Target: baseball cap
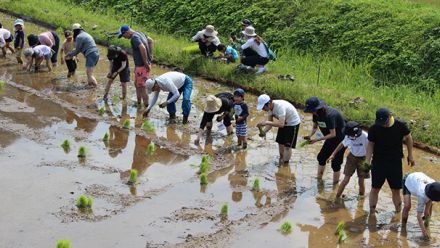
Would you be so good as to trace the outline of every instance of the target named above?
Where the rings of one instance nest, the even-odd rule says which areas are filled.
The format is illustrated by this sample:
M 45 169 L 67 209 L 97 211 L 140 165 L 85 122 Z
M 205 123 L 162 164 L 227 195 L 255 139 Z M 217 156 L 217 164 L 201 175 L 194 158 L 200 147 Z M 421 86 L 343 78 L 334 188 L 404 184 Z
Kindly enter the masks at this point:
M 243 96 L 245 95 L 245 91 L 243 89 L 239 88 L 235 90 L 233 94 L 233 95 L 238 96 L 244 97 Z
M 427 184 L 425 188 L 425 192 L 426 196 L 433 201 L 440 201 L 440 183 L 438 182 L 435 182 Z
M 321 100 L 317 97 L 316 96 L 312 96 L 306 100 L 304 112 L 307 113 L 313 113 L 322 108 L 325 106 L 325 102 Z
M 155 80 L 151 78 L 149 79 L 145 82 L 147 91 L 149 93 L 153 92 L 152 91 L 152 89 L 154 85 L 155 81 Z
M 72 30 L 83 29 L 81 25 L 78 23 L 76 23 L 72 25 Z
M 119 30 L 118 37 L 119 38 L 121 38 L 125 32 L 126 32 L 130 30 L 130 26 L 125 24 L 126 25 L 122 25 Z
M 258 98 L 257 110 L 260 111 L 263 109 L 264 105 L 268 103 L 271 99 L 270 98 L 267 94 L 262 94 L 264 95 L 260 95 Z
M 375 123 L 378 125 L 382 125 L 380 126 L 386 125 L 388 121 L 390 116 L 391 116 L 391 112 L 386 108 L 379 108 L 376 112 L 376 118 Z

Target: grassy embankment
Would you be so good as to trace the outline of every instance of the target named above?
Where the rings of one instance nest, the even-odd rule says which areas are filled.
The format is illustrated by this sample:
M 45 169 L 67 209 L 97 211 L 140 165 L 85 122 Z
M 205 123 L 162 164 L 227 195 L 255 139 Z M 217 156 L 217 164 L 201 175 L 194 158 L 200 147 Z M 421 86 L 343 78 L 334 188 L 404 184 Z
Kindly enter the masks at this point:
M 360 121 L 365 124 L 372 124 L 376 107 L 387 106 L 400 117 L 412 123 L 411 126 L 415 139 L 440 148 L 440 117 L 437 113 L 440 100 L 440 92 L 429 95 L 416 90 L 412 85 L 386 86 L 375 87 L 375 81 L 370 73 L 370 66 L 366 63 L 357 63 L 357 65 L 340 60 L 337 56 L 325 55 L 319 57 L 313 56 L 309 53 L 303 54 L 291 49 L 278 50 L 278 60 L 269 64 L 269 73 L 261 76 L 235 74 L 234 65 L 226 65 L 193 58 L 189 55 L 182 53 L 182 49 L 190 44 L 188 39 L 152 31 L 148 29 L 134 25 L 134 29 L 144 31 L 150 35 L 156 42 L 155 51 L 155 60 L 170 65 L 176 65 L 189 74 L 209 77 L 223 81 L 232 81 L 247 87 L 252 87 L 259 91 L 267 93 L 278 98 L 283 98 L 296 102 L 302 103 L 311 95 L 316 95 L 326 100 L 328 104 L 339 108 L 347 118 Z M 130 21 L 120 16 L 93 13 L 78 6 L 74 6 L 55 0 L 25 0 L 19 1 L 1 0 L 0 7 L 2 8 L 65 28 L 69 28 L 72 23 L 80 22 L 86 30 L 99 40 L 107 40 L 106 32 L 115 32 L 121 24 Z M 295 82 L 277 80 L 279 74 L 290 74 L 295 76 Z M 111 43 L 128 47 L 128 41 L 121 39 L 110 39 Z M 320 68 L 319 83 L 318 82 L 318 68 Z M 97 25 L 96 30 L 92 29 L 93 25 Z

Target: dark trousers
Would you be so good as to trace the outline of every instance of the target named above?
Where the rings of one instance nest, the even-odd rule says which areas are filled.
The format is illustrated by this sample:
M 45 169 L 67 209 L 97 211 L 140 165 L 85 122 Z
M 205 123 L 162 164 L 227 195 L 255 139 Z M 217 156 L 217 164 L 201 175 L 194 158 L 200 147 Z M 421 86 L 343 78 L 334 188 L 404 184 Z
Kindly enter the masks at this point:
M 51 61 L 52 63 L 56 63 L 57 61 L 57 57 L 59 49 L 60 44 L 60 40 L 56 32 L 51 32 L 54 38 L 55 43 L 52 47 L 51 49 L 55 52 L 52 54 Z
M 68 68 L 68 72 L 70 73 L 74 73 L 75 72 L 77 68 L 77 64 L 75 60 L 76 59 L 68 59 L 70 60 L 65 60 L 67 68 Z
M 241 63 L 247 66 L 255 67 L 257 65 L 264 65 L 268 63 L 269 61 L 269 59 L 264 57 L 262 57 L 256 52 L 252 49 L 251 48 L 247 48 L 242 51 L 243 56 L 245 56 L 241 59 Z
M 213 55 L 217 48 L 218 47 L 211 43 L 209 46 L 205 43 L 198 41 L 200 51 L 202 55 L 209 56 L 213 56 Z

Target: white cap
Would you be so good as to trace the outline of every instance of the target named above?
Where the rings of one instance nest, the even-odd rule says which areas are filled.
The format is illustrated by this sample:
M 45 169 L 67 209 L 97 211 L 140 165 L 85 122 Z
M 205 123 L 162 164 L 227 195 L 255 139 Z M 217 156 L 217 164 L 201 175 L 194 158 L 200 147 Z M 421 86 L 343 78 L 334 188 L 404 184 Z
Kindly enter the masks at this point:
M 146 80 L 145 85 L 146 83 L 146 88 L 148 93 L 151 93 L 152 91 L 153 85 L 154 87 L 155 80 L 150 78 L 151 79 Z
M 82 26 L 78 23 L 76 23 L 72 25 L 72 30 L 82 29 Z
M 23 55 L 26 57 L 31 57 L 34 53 L 34 52 L 33 48 L 27 48 L 23 51 Z
M 264 105 L 270 101 L 271 100 L 269 96 L 266 94 L 262 94 L 264 95 L 260 95 L 258 98 L 257 110 L 260 111 L 263 109 Z
M 24 26 L 24 21 L 21 19 L 16 19 L 14 23 L 14 26 L 18 25 L 23 26 Z

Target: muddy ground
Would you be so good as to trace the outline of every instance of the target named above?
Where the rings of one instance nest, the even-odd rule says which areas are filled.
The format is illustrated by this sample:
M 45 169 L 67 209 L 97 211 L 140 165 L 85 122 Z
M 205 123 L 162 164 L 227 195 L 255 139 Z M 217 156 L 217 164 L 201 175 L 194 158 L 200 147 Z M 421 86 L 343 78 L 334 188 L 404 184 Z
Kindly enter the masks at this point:
M 44 71 L 35 74 L 22 71 L 12 55 L 0 59 L 0 78 L 7 83 L 0 92 L 0 187 L 2 199 L 0 210 L 0 247 L 53 247 L 58 239 L 70 239 L 74 247 L 332 247 L 338 246 L 334 233 L 337 223 L 345 220 L 348 239 L 342 246 L 355 247 L 417 247 L 440 246 L 439 236 L 440 230 L 439 206 L 435 206 L 431 230 L 433 238 L 430 242 L 422 240 L 413 209 L 406 229 L 401 226 L 399 214 L 394 214 L 388 185 L 381 194 L 377 214 L 369 216 L 368 210 L 368 198 L 357 197 L 357 186 L 354 179 L 348 184 L 343 201 L 334 201 L 335 188 L 331 183 L 331 170 L 326 171 L 324 183 L 316 183 L 316 156 L 320 143 L 296 149 L 289 166 L 278 167 L 277 149 L 274 131 L 264 139 L 258 137 L 255 125 L 264 119 L 264 114 L 255 112 L 256 96 L 247 95 L 246 99 L 251 109 L 249 124 L 250 147 L 245 151 L 233 148 L 237 139 L 214 127 L 212 140 L 202 140 L 200 147 L 193 144 L 200 119 L 203 100 L 208 94 L 233 90 L 211 82 L 194 77 L 193 107 L 189 125 L 181 125 L 181 115 L 177 124 L 168 123 L 166 111 L 155 107 L 150 118 L 156 130 L 149 133 L 139 129 L 142 123 L 141 112 L 135 104 L 134 86 L 129 84 L 129 100 L 122 101 L 113 96 L 121 95 L 119 84 L 115 83 L 111 92 L 112 100 L 107 104 L 102 101 L 102 93 L 106 81 L 107 67 L 105 50 L 101 47 L 101 59 L 96 70 L 99 87 L 93 90 L 85 89 L 85 70 L 82 56 L 76 78 L 67 79 L 65 66 L 57 66 L 52 74 Z M 417 168 L 404 168 L 405 172 L 422 171 L 440 181 L 439 157 L 416 150 Z M 207 186 L 200 185 L 197 173 L 202 154 L 210 154 L 212 163 Z M 79 211 L 75 206 L 75 200 L 81 193 L 94 198 L 93 211 Z M 137 185 L 127 185 L 130 168 L 140 171 Z M 283 234 L 278 230 L 284 221 L 289 221 L 294 225 L 291 233 Z M 311 117 L 301 114 L 304 121 L 301 128 L 302 135 L 311 128 Z M 225 202 L 229 205 L 228 219 L 222 219 L 218 213 Z M 77 159 L 77 149 L 82 145 L 87 147 L 86 159 Z M 261 192 L 252 191 L 253 180 L 258 177 L 261 181 Z M 26 24 L 27 34 L 44 30 L 31 24 Z M 3 25 L 9 27 L 13 21 L 11 17 L 0 15 Z M 72 144 L 69 152 L 59 146 L 67 138 Z M 153 142 L 157 148 L 153 155 L 147 154 L 147 146 Z M 126 118 L 132 122 L 128 130 L 121 127 Z M 167 69 L 155 67 L 152 74 L 162 74 Z M 108 131 L 110 138 L 108 142 L 103 142 L 102 137 Z M 106 111 L 102 116 L 97 112 L 102 106 Z

